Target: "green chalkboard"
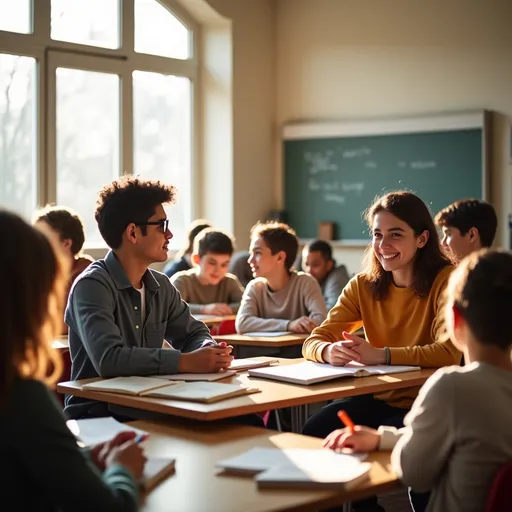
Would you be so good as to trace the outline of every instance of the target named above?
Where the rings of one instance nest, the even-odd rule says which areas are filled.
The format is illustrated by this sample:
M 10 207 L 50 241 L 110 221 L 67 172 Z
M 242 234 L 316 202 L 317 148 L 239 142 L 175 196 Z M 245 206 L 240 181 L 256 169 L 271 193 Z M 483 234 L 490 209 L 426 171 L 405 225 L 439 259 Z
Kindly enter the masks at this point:
M 369 237 L 367 227 L 363 220 L 363 212 L 373 201 L 376 196 L 392 190 L 405 189 L 414 192 L 426 202 L 433 214 L 455 200 L 466 198 L 486 198 L 483 158 L 483 128 L 472 128 L 437 132 L 355 136 L 284 140 L 285 213 L 287 220 L 301 238 L 316 238 L 319 222 L 333 222 L 335 226 L 335 238 L 346 242 L 367 241 Z

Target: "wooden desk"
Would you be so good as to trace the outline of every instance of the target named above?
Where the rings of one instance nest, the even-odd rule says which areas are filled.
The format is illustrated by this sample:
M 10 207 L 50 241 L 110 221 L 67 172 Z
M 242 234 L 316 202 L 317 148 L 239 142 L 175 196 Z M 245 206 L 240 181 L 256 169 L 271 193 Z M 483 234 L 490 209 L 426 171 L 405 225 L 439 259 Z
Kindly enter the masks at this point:
M 204 323 L 208 326 L 219 324 L 224 321 L 229 321 L 229 320 L 233 321 L 236 319 L 236 315 L 217 316 L 198 314 L 192 315 L 195 319 Z
M 87 379 L 80 381 L 60 382 L 57 387 L 58 392 L 110 403 L 152 411 L 165 414 L 205 421 L 224 419 L 267 410 L 306 405 L 317 402 L 410 387 L 421 386 L 436 369 L 423 369 L 421 370 L 387 375 L 356 378 L 344 378 L 308 386 L 303 386 L 250 377 L 247 372 L 240 373 L 223 381 L 259 388 L 262 392 L 225 400 L 210 404 L 205 404 L 157 398 L 141 397 L 81 389 L 83 384 L 100 379 Z M 304 360 L 296 359 L 294 360 L 281 360 L 282 364 L 293 364 Z
M 143 512 L 167 511 L 172 512 L 254 512 L 311 511 L 338 506 L 345 502 L 392 490 L 400 485 L 396 475 L 390 471 L 389 452 L 378 452 L 370 455 L 367 460 L 373 463 L 369 480 L 351 491 L 343 492 L 292 489 L 288 490 L 259 490 L 252 477 L 229 476 L 220 474 L 214 465 L 219 461 L 239 454 L 253 447 L 305 448 L 315 449 L 321 447 L 321 440 L 304 436 L 229 424 L 209 424 L 180 420 L 163 424 L 139 421 L 131 424 L 152 434 L 144 444 L 148 455 L 171 456 L 176 458 L 176 472 L 152 491 L 146 498 L 142 508 Z
M 280 336 L 251 336 L 240 334 L 233 334 L 229 335 L 218 335 L 213 338 L 218 342 L 225 342 L 232 345 L 270 347 L 281 347 L 301 345 L 309 335 L 305 334 L 292 334 Z

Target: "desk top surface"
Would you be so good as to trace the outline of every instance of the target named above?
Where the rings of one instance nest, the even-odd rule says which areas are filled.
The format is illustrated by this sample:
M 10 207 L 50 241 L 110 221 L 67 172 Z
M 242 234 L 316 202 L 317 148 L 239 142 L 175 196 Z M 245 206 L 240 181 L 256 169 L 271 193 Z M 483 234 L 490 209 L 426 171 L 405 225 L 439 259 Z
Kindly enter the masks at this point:
M 176 457 L 176 472 L 153 490 L 146 498 L 142 508 L 144 512 L 166 511 L 173 512 L 230 512 L 301 511 L 322 509 L 395 488 L 399 485 L 397 477 L 390 470 L 389 452 L 378 452 L 370 455 L 367 460 L 373 463 L 369 480 L 349 491 L 289 490 L 259 490 L 251 477 L 221 475 L 215 467 L 216 462 L 239 454 L 256 446 L 267 447 L 316 449 L 321 447 L 321 440 L 304 436 L 224 423 L 209 424 L 178 420 L 168 423 L 159 423 L 139 421 L 131 424 L 152 434 L 145 443 L 145 449 L 149 455 Z
M 209 404 L 109 393 L 82 389 L 83 384 L 100 379 L 89 379 L 59 383 L 57 388 L 59 392 L 110 403 L 188 418 L 206 421 L 222 419 L 273 409 L 303 405 L 323 401 L 371 393 L 378 393 L 391 390 L 417 386 L 421 386 L 435 370 L 430 368 L 421 370 L 385 375 L 354 378 L 342 378 L 308 386 L 291 384 L 248 376 L 248 372 L 242 372 L 219 382 L 236 383 L 247 387 L 258 388 L 261 392 L 229 399 Z M 293 364 L 304 359 L 280 359 L 280 364 Z
M 278 336 L 252 336 L 241 334 L 232 334 L 228 335 L 214 335 L 214 339 L 218 342 L 224 342 L 235 345 L 270 347 L 278 347 L 293 346 L 302 344 L 309 335 L 305 334 L 290 334 Z

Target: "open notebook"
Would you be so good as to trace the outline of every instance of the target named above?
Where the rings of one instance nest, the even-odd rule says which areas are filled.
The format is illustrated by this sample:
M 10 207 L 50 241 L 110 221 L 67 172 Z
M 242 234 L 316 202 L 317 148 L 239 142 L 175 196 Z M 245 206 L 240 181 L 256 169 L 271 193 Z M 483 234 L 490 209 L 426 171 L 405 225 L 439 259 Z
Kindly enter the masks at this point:
M 250 369 L 248 372 L 250 376 L 265 378 L 303 385 L 308 385 L 330 380 L 346 377 L 360 377 L 374 375 L 380 375 L 403 372 L 420 370 L 422 368 L 415 366 L 402 366 L 384 365 L 366 366 L 356 363 L 352 363 L 342 367 L 337 367 L 327 364 L 308 361 L 305 361 L 300 363 L 266 368 Z
M 256 475 L 255 477 L 258 487 L 263 488 L 279 487 L 338 488 L 342 486 L 349 488 L 367 478 L 372 464 L 361 462 L 366 458 L 366 454 L 353 455 L 336 453 L 326 449 L 290 449 L 264 448 L 256 447 L 232 458 L 217 463 L 217 467 L 225 473 L 241 475 Z
M 256 368 L 264 367 L 279 363 L 278 359 L 269 358 L 268 356 L 264 358 L 248 358 L 236 359 L 232 361 L 230 366 L 230 370 L 241 371 Z
M 210 403 L 238 396 L 259 392 L 259 389 L 243 387 L 238 384 L 231 384 L 215 382 L 194 382 L 172 381 L 159 378 L 141 377 L 118 377 L 116 378 L 97 381 L 83 385 L 83 389 L 156 398 L 164 398 L 197 402 Z
M 108 441 L 113 438 L 119 433 L 125 431 L 132 431 L 138 434 L 147 434 L 147 432 L 119 422 L 110 416 L 103 418 L 97 418 L 77 420 L 70 420 L 66 422 L 67 426 L 81 444 L 85 446 L 89 446 Z M 175 458 L 169 457 L 158 457 L 146 455 L 147 459 L 144 468 L 142 477 L 139 482 L 141 486 L 145 491 L 149 491 L 155 487 L 175 470 Z
M 228 369 L 228 370 L 212 373 L 189 373 L 173 374 L 161 375 L 155 376 L 155 378 L 164 379 L 174 381 L 192 382 L 197 381 L 205 381 L 212 382 L 230 377 L 235 375 L 236 371 L 233 369 Z

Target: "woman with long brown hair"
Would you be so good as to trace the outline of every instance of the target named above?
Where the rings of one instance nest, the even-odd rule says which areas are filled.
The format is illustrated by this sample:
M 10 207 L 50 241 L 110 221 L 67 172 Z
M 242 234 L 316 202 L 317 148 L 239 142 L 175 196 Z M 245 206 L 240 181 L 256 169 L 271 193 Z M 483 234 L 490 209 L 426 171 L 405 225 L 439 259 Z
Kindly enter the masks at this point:
M 66 426 L 64 417 L 56 401 L 47 387 L 57 379 L 62 365 L 57 353 L 51 349 L 51 340 L 60 329 L 69 271 L 69 264 L 51 235 L 29 225 L 15 214 L 0 209 L 0 237 L 3 241 L 0 259 L 2 290 L 0 297 L 0 324 L 2 328 L 2 338 L 0 344 L 0 428 L 3 501 L 16 503 L 16 510 L 61 511 L 133 511 L 138 509 L 139 496 L 136 480 L 141 476 L 145 461 L 140 447 L 134 441 L 132 433 L 122 433 L 109 442 L 94 447 L 86 453 L 77 446 L 76 440 Z
M 461 355 L 449 340 L 444 339 L 443 295 L 452 267 L 441 251 L 437 232 L 430 213 L 424 202 L 411 192 L 398 191 L 389 193 L 377 199 L 368 211 L 366 217 L 372 238 L 365 257 L 365 269 L 349 282 L 323 324 L 314 330 L 303 346 L 303 354 L 306 359 L 341 366 L 353 361 L 368 365 L 382 364 L 439 367 L 460 363 Z M 402 427 L 404 419 L 420 389 L 416 387 L 372 395 L 357 396 L 331 403 L 309 419 L 303 430 L 304 434 L 322 438 L 340 427 L 337 412 L 344 409 L 356 424 L 377 428 L 382 425 Z M 375 498 L 354 504 L 354 510 L 380 511 Z M 366 340 L 352 334 L 362 326 L 365 331 Z

